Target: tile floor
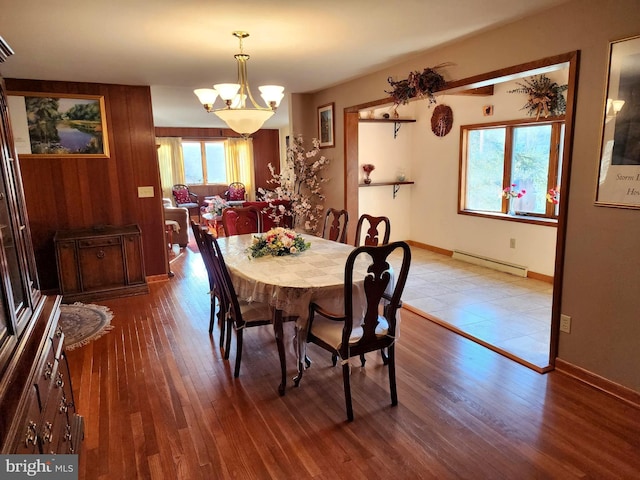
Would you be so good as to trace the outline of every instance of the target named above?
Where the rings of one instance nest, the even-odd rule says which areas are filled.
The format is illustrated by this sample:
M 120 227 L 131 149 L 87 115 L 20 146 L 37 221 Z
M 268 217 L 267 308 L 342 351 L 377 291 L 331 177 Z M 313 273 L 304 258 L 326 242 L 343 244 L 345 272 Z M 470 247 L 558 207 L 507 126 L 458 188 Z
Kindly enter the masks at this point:
M 538 280 L 520 277 L 464 262 L 420 248 L 412 247 L 412 261 L 408 280 L 402 297 L 404 303 L 459 329 L 469 335 L 497 347 L 538 367 L 548 366 L 552 299 L 552 285 Z

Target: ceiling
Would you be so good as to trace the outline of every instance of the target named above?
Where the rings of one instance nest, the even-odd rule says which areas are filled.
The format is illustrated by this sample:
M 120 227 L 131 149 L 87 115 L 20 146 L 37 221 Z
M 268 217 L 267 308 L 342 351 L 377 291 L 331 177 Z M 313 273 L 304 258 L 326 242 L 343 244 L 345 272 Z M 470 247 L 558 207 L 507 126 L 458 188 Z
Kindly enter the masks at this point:
M 567 0 L 263 0 L 48 0 L 0 0 L 0 34 L 16 53 L 0 66 L 2 77 L 151 86 L 154 122 L 158 126 L 223 127 L 222 121 L 204 111 L 193 92 L 195 88 L 210 87 L 215 83 L 236 82 L 237 71 L 233 55 L 239 52 L 238 40 L 231 35 L 234 30 L 249 31 L 250 37 L 244 40 L 244 51 L 249 54 L 248 75 L 252 89 L 258 98 L 257 86 L 265 84 L 285 85 L 285 93 L 310 93 L 381 69 L 453 40 L 478 33 L 563 3 Z M 277 113 L 265 124 L 265 128 L 279 128 L 288 125 L 288 106 L 286 96 Z

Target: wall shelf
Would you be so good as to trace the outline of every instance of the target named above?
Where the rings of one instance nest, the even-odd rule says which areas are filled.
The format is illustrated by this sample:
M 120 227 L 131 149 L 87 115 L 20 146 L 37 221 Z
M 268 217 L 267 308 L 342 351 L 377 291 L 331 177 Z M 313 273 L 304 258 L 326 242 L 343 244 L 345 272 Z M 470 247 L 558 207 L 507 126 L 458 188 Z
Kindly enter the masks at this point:
M 373 118 L 371 119 L 359 119 L 359 122 L 368 123 L 394 123 L 394 139 L 395 139 L 400 128 L 402 123 L 415 123 L 416 121 L 415 119 L 401 118 Z
M 388 186 L 393 185 L 393 198 L 395 199 L 399 190 L 400 185 L 412 185 L 416 182 L 410 181 L 393 181 L 391 182 L 373 182 L 369 184 L 361 183 L 360 182 L 359 187 L 367 187 L 384 186 Z

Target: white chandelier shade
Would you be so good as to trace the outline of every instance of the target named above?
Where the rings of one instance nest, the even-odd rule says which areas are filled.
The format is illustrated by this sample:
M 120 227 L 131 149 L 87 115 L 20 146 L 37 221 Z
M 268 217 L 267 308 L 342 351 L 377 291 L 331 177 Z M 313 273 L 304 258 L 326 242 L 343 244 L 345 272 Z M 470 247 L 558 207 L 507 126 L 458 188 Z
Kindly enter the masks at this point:
M 248 32 L 237 31 L 232 33 L 240 40 L 240 53 L 235 55 L 238 65 L 238 83 L 223 83 L 213 85 L 213 89 L 205 88 L 193 90 L 205 109 L 209 113 L 213 112 L 228 125 L 228 127 L 244 136 L 248 136 L 262 127 L 268 118 L 272 116 L 284 97 L 284 87 L 275 85 L 260 86 L 259 89 L 266 106 L 260 106 L 254 99 L 249 86 L 246 64 L 250 56 L 243 53 L 242 44 L 243 39 L 249 36 Z M 216 109 L 214 104 L 218 96 L 224 102 L 224 106 Z M 247 99 L 251 102 L 251 107 L 247 106 Z

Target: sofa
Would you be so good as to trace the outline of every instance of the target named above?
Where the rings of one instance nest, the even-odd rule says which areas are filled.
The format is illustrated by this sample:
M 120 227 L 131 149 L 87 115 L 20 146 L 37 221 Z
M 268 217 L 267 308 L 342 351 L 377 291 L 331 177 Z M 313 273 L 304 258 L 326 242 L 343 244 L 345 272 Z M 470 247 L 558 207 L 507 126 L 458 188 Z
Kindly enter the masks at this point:
M 190 226 L 189 221 L 189 212 L 187 208 L 174 206 L 172 200 L 168 198 L 163 198 L 163 202 L 165 222 L 174 222 L 176 223 L 171 223 L 173 230 L 171 237 L 174 244 L 178 244 L 182 248 L 187 246 L 189 239 L 188 234 Z M 167 243 L 170 241 L 167 237 Z

